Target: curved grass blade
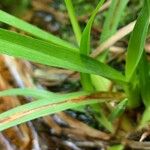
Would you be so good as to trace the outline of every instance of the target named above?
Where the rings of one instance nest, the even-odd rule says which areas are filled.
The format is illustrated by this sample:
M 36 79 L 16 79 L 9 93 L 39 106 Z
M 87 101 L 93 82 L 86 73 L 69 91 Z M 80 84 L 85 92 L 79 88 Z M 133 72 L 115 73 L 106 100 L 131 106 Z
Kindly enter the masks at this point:
M 95 17 L 98 12 L 100 8 L 103 4 L 105 0 L 100 0 L 100 1 L 97 6 L 95 10 L 93 12 L 84 30 L 82 34 L 80 46 L 80 50 L 81 54 L 88 55 L 89 55 L 91 47 L 90 49 L 90 36 L 92 25 L 94 21 Z M 93 91 L 93 86 L 91 80 L 90 74 L 82 74 L 81 72 L 81 81 L 83 88 L 87 91 Z
M 119 82 L 126 83 L 125 78 L 121 73 L 112 68 L 89 57 L 88 56 L 82 55 L 78 52 L 73 51 L 73 50 L 50 43 L 45 42 L 41 40 L 36 39 L 25 36 L 12 32 L 6 30 L 0 29 L 0 52 L 1 54 L 5 54 L 20 58 L 26 59 L 34 62 L 56 67 L 60 67 L 77 71 L 85 73 L 94 74 L 102 76 Z
M 23 88 L 13 88 L 15 89 L 11 89 L 0 91 L 0 97 L 11 96 L 29 96 L 37 99 L 52 98 L 62 97 L 62 95 L 65 99 L 65 97 L 68 98 L 73 98 L 75 96 L 82 96 L 80 95 L 84 96 L 82 95 L 86 96 L 92 93 L 88 92 L 82 92 L 84 91 L 70 93 L 64 94 L 55 93 L 44 90 L 37 89 Z
M 56 94 L 46 91 L 39 90 L 33 89 L 11 89 L 4 91 L 0 92 L 0 96 L 6 96 L 15 95 L 15 96 L 19 95 L 26 96 L 29 94 L 35 98 L 39 98 L 39 94 L 34 93 L 37 92 L 42 92 L 41 95 L 43 98 L 36 101 L 25 104 L 12 109 L 0 114 L 0 131 L 19 124 L 28 121 L 47 115 L 71 108 L 79 107 L 84 106 L 87 104 L 94 104 L 100 102 L 104 102 L 113 100 L 119 100 L 123 98 L 121 97 L 124 97 L 123 93 L 108 93 L 97 93 L 81 92 L 77 92 L 66 94 Z
M 142 55 L 143 54 L 144 46 L 147 34 L 149 25 L 150 13 L 150 2 L 149 0 L 145 0 L 143 8 L 138 18 L 135 26 L 130 39 L 128 48 L 127 52 L 126 65 L 125 75 L 126 74 L 127 81 L 130 81 L 132 78 L 138 65 Z
M 75 47 L 69 43 L 45 31 L 39 28 L 24 21 L 3 11 L 1 9 L 0 11 L 0 22 L 2 22 L 17 28 L 28 33 L 29 33 L 34 36 L 42 39 L 53 43 L 59 45 L 57 44 L 62 45 L 66 47 L 73 48 L 75 49 Z
M 14 89 L 7 89 L 9 90 L 0 91 L 0 97 L 9 96 L 28 96 L 33 97 L 38 99 L 43 98 L 51 97 L 53 97 L 51 96 L 56 97 L 57 93 L 56 95 L 55 93 L 44 90 L 35 89 L 23 88 L 18 88 Z
M 91 47 L 90 49 L 90 36 L 92 25 L 94 21 L 96 15 L 103 4 L 105 0 L 100 0 L 100 1 L 94 11 L 93 11 L 91 16 L 82 34 L 80 46 L 80 52 L 83 54 L 89 55 Z
M 37 118 L 52 114 L 58 112 L 68 109 L 77 107 L 89 104 L 92 104 L 100 102 L 104 102 L 104 100 L 88 99 L 81 100 L 80 98 L 77 98 L 77 96 L 74 96 L 74 99 L 63 98 L 62 96 L 55 99 L 44 99 L 36 101 L 26 104 L 17 107 L 1 114 L 0 115 L 0 131 L 2 131 L 13 126 L 29 121 Z
M 78 45 L 80 45 L 81 35 L 81 30 L 76 17 L 75 14 L 72 2 L 72 0 L 65 0 L 65 2 L 68 12 L 72 26 L 74 31 L 75 35 Z

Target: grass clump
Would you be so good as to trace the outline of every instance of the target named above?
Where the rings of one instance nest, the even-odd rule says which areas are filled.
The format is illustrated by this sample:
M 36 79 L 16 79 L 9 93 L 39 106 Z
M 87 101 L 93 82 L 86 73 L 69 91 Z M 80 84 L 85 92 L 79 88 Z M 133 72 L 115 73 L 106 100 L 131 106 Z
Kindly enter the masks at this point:
M 73 29 L 76 38 L 77 46 L 74 45 L 40 29 L 3 11 L 0 11 L 0 21 L 24 31 L 33 37 L 26 36 L 6 30 L 0 28 L 0 53 L 5 54 L 24 59 L 45 65 L 64 68 L 80 72 L 83 91 L 62 95 L 53 93 L 46 91 L 42 91 L 35 89 L 15 89 L 3 91 L 0 92 L 0 96 L 9 96 L 13 95 L 31 96 L 37 99 L 36 101 L 14 108 L 1 114 L 0 115 L 0 131 L 27 121 L 53 113 L 71 108 L 75 108 L 79 106 L 83 106 L 90 104 L 96 117 L 103 126 L 112 133 L 115 133 L 115 127 L 114 123 L 119 117 L 124 115 L 125 110 L 129 110 L 131 111 L 138 107 L 144 107 L 144 111 L 137 127 L 147 125 L 150 119 L 149 115 L 150 107 L 150 95 L 149 91 L 150 76 L 149 72 L 150 72 L 149 64 L 144 47 L 148 32 L 150 15 L 150 0 L 145 0 L 141 11 L 137 19 L 136 24 L 130 38 L 127 50 L 126 63 L 124 70 L 124 73 L 111 67 L 105 63 L 108 55 L 108 49 L 96 58 L 91 58 L 92 50 L 90 43 L 90 38 L 91 30 L 95 17 L 99 10 L 104 4 L 105 0 L 100 0 L 97 6 L 91 15 L 85 27 L 82 31 L 76 17 L 73 5 L 71 0 L 65 0 L 65 2 Z M 115 33 L 116 33 L 121 17 L 128 2 L 128 0 L 123 1 L 115 0 L 115 4 L 113 0 L 107 13 L 103 31 L 100 38 L 100 42 L 103 43 Z M 123 88 L 122 93 L 120 91 L 114 92 L 108 92 L 106 88 L 96 88 L 96 84 L 100 84 L 106 82 L 106 86 L 112 82 L 113 82 Z M 111 15 L 115 14 L 116 6 L 119 12 L 114 21 Z M 125 117 L 125 124 L 128 125 L 129 120 Z M 105 108 L 105 107 L 109 108 L 109 115 Z M 109 103 L 111 102 L 115 103 L 115 107 Z M 107 91 L 104 96 L 103 90 Z M 93 96 L 98 94 L 96 93 L 99 92 L 98 96 Z

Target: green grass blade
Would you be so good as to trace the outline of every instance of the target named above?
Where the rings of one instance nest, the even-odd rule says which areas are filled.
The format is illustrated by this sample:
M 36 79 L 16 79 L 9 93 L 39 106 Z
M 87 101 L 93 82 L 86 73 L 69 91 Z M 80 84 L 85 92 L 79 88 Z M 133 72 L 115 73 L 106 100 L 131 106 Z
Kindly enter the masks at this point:
M 15 89 L 11 89 L 0 91 L 0 97 L 11 96 L 29 96 L 37 99 L 48 98 L 53 98 L 57 99 L 55 98 L 60 97 L 64 96 L 62 97 L 66 98 L 64 97 L 69 98 L 74 98 L 74 96 L 82 96 L 80 95 L 84 96 L 82 95 L 86 96 L 92 93 L 88 92 L 82 92 L 84 91 L 70 93 L 64 94 L 54 93 L 49 91 L 38 89 L 22 88 L 13 88 Z
M 117 0 L 112 0 L 104 22 L 103 29 L 100 39 L 100 44 L 101 44 L 107 40 L 116 32 L 120 22 L 122 14 L 123 14 L 125 7 L 126 7 L 129 0 L 123 0 L 125 1 Z M 105 78 L 101 78 L 101 77 L 95 75 L 91 75 L 91 79 L 95 89 L 99 91 L 108 91 L 111 84 L 111 82 Z M 98 60 L 102 62 L 106 62 L 106 59 L 108 55 L 108 50 L 106 50 L 98 56 L 97 59 Z
M 114 128 L 112 124 L 109 120 L 107 116 L 106 115 L 104 108 L 103 110 L 104 106 L 105 105 L 98 104 L 100 105 L 96 104 L 92 104 L 94 105 L 91 105 L 92 111 L 91 111 L 94 115 L 95 119 L 97 120 L 99 125 L 104 127 L 106 129 L 112 133 L 114 133 Z
M 121 19 L 123 13 L 125 8 L 126 7 L 129 0 L 122 0 L 124 1 L 118 0 L 112 0 L 111 3 L 110 7 L 107 13 L 105 21 L 103 27 L 103 31 L 100 38 L 100 43 L 103 43 L 104 42 L 116 32 Z
M 1 9 L 0 11 L 0 22 L 2 22 L 17 28 L 28 33 L 29 33 L 34 36 L 42 39 L 53 43 L 59 45 L 57 44 L 62 45 L 66 47 L 73 48 L 75 49 L 74 46 L 67 42 L 49 33 L 44 31 L 39 28 L 24 21 L 3 11 Z
M 142 116 L 142 118 L 140 124 L 140 128 L 142 128 L 149 124 L 150 122 L 150 107 L 147 107 L 144 112 Z
M 94 89 L 91 79 L 90 75 L 85 73 L 80 73 L 80 81 L 84 91 L 94 91 Z
M 15 89 L 10 89 L 2 91 L 0 91 L 0 97 L 7 96 L 28 96 L 33 97 L 38 99 L 43 98 L 52 97 L 52 96 L 56 97 L 57 93 L 56 95 L 55 93 L 44 90 L 35 89 L 23 88 L 17 88 Z
M 140 106 L 142 101 L 141 102 L 141 97 L 140 93 L 141 95 L 140 90 L 139 79 L 137 75 L 134 75 L 134 79 L 133 77 L 132 82 L 128 83 L 127 86 L 124 87 L 125 92 L 128 98 L 128 107 L 131 109 L 136 108 Z
M 97 6 L 95 10 L 93 12 L 84 30 L 82 34 L 80 46 L 80 50 L 81 54 L 88 55 L 89 55 L 91 47 L 90 49 L 90 36 L 92 25 L 94 21 L 95 17 L 98 12 L 100 8 L 103 4 L 105 0 L 100 0 L 100 1 Z M 93 90 L 93 86 L 91 80 L 91 78 L 89 74 L 82 74 L 81 72 L 81 82 L 84 89 L 84 90 L 88 91 L 92 91 Z
M 113 83 L 109 80 L 101 76 L 95 75 L 91 75 L 91 80 L 95 90 L 98 91 L 109 91 L 112 84 Z
M 149 107 L 150 105 L 150 79 L 149 70 L 150 72 L 149 67 L 148 59 L 147 61 L 145 50 L 143 54 L 143 55 L 140 61 L 138 68 L 139 75 L 140 89 L 141 94 L 143 102 L 145 105 L 145 107 Z
M 109 38 L 116 32 L 120 22 L 122 16 L 125 8 L 126 7 L 129 0 L 123 0 L 125 1 L 117 0 L 112 0 L 111 3 L 110 7 L 107 13 L 105 21 L 103 27 L 103 31 L 100 37 L 100 44 L 104 42 Z M 104 51 L 99 57 L 96 58 L 100 61 L 105 62 L 108 55 L 108 50 Z
M 124 145 L 116 145 L 115 146 L 111 146 L 111 147 L 107 149 L 109 150 L 124 150 Z
M 125 71 L 126 77 L 128 81 L 132 79 L 133 74 L 134 74 L 143 53 L 144 47 L 145 42 L 148 30 L 150 15 L 150 2 L 149 0 L 145 0 L 145 2 L 140 14 L 138 18 L 135 26 L 130 39 L 128 48 L 127 52 L 126 65 L 126 69 Z
M 94 21 L 95 17 L 98 12 L 100 8 L 103 4 L 105 0 L 100 0 L 100 1 L 97 6 L 95 10 L 93 11 L 91 16 L 82 34 L 80 46 L 80 52 L 83 54 L 89 55 L 91 49 L 90 46 L 90 36 L 92 25 Z
M 126 64 L 125 72 L 127 81 L 129 82 L 129 84 L 126 89 L 126 92 L 128 96 L 129 101 L 128 103 L 130 108 L 134 108 L 139 106 L 141 102 L 140 91 L 140 86 L 138 74 L 137 70 L 144 50 L 144 47 L 148 30 L 149 25 L 150 13 L 150 1 L 146 0 L 144 1 L 144 5 L 137 20 L 136 24 L 133 31 L 130 39 L 127 53 Z
M 77 96 L 75 96 L 74 95 L 74 99 L 67 98 L 63 98 L 63 96 L 59 97 L 55 99 L 44 99 L 36 101 L 16 107 L 17 108 L 12 109 L 0 114 L 0 131 L 2 131 L 13 126 L 29 121 L 37 118 L 52 114 L 58 112 L 68 109 L 77 107 L 89 104 L 97 103 L 101 100 L 83 100 L 79 101 L 76 99 L 75 98 L 78 98 L 78 94 Z M 103 102 L 104 102 L 104 100 L 102 100 L 100 101 Z
M 72 0 L 65 0 L 65 2 L 68 12 L 72 26 L 74 31 L 75 35 L 78 45 L 80 45 L 81 35 L 81 30 L 76 17 L 75 14 L 72 2 Z
M 9 55 L 25 59 L 42 64 L 56 67 L 60 67 L 77 71 L 85 73 L 94 74 L 102 76 L 113 80 L 125 83 L 125 77 L 119 72 L 114 69 L 87 56 L 86 56 L 67 48 L 40 40 L 21 35 L 16 33 L 1 29 L 0 30 L 0 53 Z
M 129 100 L 125 99 L 119 103 L 111 113 L 109 117 L 109 120 L 112 122 L 117 118 L 121 116 L 125 110 L 127 106 L 128 101 Z
M 107 116 L 106 118 L 106 116 L 100 109 L 98 114 L 95 114 L 95 117 L 99 123 L 100 124 L 104 127 L 109 131 L 112 133 L 114 133 L 114 128 L 112 124 L 109 120 Z

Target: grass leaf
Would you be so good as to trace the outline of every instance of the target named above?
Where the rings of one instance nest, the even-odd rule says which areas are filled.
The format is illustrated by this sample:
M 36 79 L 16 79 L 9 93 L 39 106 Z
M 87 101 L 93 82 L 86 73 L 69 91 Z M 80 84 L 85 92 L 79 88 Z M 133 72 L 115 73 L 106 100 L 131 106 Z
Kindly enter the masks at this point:
M 116 32 L 118 27 L 125 8 L 126 7 L 129 0 L 123 0 L 125 1 L 117 0 L 112 0 L 111 3 L 111 4 L 107 13 L 106 18 L 104 22 L 103 29 L 103 31 L 100 37 L 100 44 L 102 44 L 102 43 L 107 41 L 108 39 L 109 38 Z M 108 50 L 105 50 L 105 51 L 101 53 L 99 57 L 97 57 L 98 60 L 102 62 L 105 62 L 108 55 Z
M 93 11 L 91 16 L 82 34 L 80 46 L 80 52 L 83 54 L 89 55 L 91 49 L 90 46 L 90 36 L 92 25 L 94 21 L 95 17 L 98 12 L 100 8 L 103 4 L 105 0 L 100 0 L 100 1 L 94 11 Z
M 29 33 L 34 36 L 42 39 L 53 43 L 58 45 L 58 44 L 62 45 L 66 47 L 73 48 L 75 49 L 74 46 L 67 42 L 47 32 L 42 30 L 42 29 L 39 28 L 24 21 L 3 11 L 1 9 L 0 11 L 0 22 L 2 22 L 17 28 L 28 33 Z
M 44 90 L 37 89 L 23 88 L 16 88 L 14 89 L 10 89 L 2 91 L 0 91 L 0 97 L 9 96 L 28 96 L 33 97 L 38 99 L 43 98 L 52 97 L 52 96 L 56 97 L 57 93 L 56 95 L 55 93 Z
M 127 53 L 126 63 L 126 67 L 125 74 L 126 72 L 126 77 L 128 81 L 132 79 L 132 75 L 133 76 L 141 58 L 142 54 L 143 54 L 144 46 L 147 34 L 149 25 L 150 13 L 150 2 L 149 0 L 145 0 L 145 2 L 140 14 L 138 18 L 135 26 L 130 39 L 128 48 Z
M 111 146 L 111 147 L 107 149 L 109 150 L 124 150 L 124 145 L 116 145 L 115 146 Z
M 94 21 L 95 17 L 98 12 L 100 8 L 103 4 L 105 0 L 100 0 L 100 1 L 97 6 L 95 10 L 93 12 L 84 30 L 82 34 L 80 46 L 80 50 L 81 54 L 89 55 L 90 51 L 91 47 L 90 49 L 90 36 L 92 25 Z M 89 74 L 82 74 L 81 72 L 81 81 L 83 88 L 87 91 L 91 91 L 93 90 L 93 86 L 91 80 L 91 78 Z
M 140 61 L 138 68 L 139 78 L 140 86 L 140 90 L 143 102 L 144 102 L 145 106 L 145 107 L 149 107 L 150 105 L 150 79 L 149 70 L 150 72 L 149 67 L 149 63 L 146 56 L 146 52 L 144 51 L 143 55 Z
M 121 73 L 110 67 L 91 58 L 87 56 L 86 56 L 67 48 L 40 40 L 21 35 L 16 33 L 1 29 L 0 30 L 0 52 L 1 54 L 5 54 L 29 60 L 34 62 L 56 67 L 60 67 L 77 71 L 85 73 L 94 74 L 100 75 L 113 80 L 125 83 L 125 78 Z
M 0 114 L 0 131 L 2 131 L 13 126 L 29 121 L 37 118 L 52 114 L 58 112 L 68 109 L 73 108 L 80 106 L 86 105 L 87 104 L 91 104 L 100 102 L 104 102 L 104 100 L 88 99 L 80 99 L 79 94 L 75 95 L 75 94 L 72 95 L 63 97 L 63 96 L 58 97 L 54 98 L 55 97 L 49 98 L 39 100 L 22 105 L 12 109 Z M 82 96 L 81 93 L 80 96 Z
M 150 107 L 147 107 L 144 112 L 142 116 L 142 118 L 140 124 L 140 128 L 142 128 L 147 125 L 150 121 Z
M 38 89 L 22 88 L 13 88 L 15 89 L 11 89 L 0 91 L 0 97 L 9 96 L 29 96 L 37 99 L 48 98 L 55 98 L 63 96 L 65 99 L 65 97 L 68 98 L 68 97 L 70 98 L 76 96 L 82 96 L 80 95 L 84 96 L 82 95 L 86 96 L 92 93 L 88 92 L 84 92 L 84 91 L 69 93 L 65 94 L 54 93 L 49 91 Z
M 106 129 L 112 133 L 114 133 L 114 128 L 112 124 L 109 120 L 107 116 L 102 112 L 104 111 L 99 110 L 98 114 L 96 114 L 94 115 L 97 120 L 99 123 L 101 125 L 106 128 Z
M 65 2 L 68 12 L 71 22 L 75 35 L 78 45 L 80 45 L 81 35 L 81 30 L 76 17 L 75 14 L 72 2 L 72 0 L 65 0 Z
M 119 1 L 121 0 L 112 0 L 111 3 L 111 4 L 107 13 L 105 21 L 103 27 L 103 31 L 100 38 L 100 43 L 103 43 L 104 42 L 109 38 L 116 32 L 118 27 L 123 13 L 125 8 L 126 7 L 129 0 Z
M 126 7 L 129 0 L 123 0 L 125 1 L 117 0 L 112 0 L 108 11 L 104 22 L 102 34 L 101 32 L 100 43 L 101 44 L 107 40 L 116 32 L 120 22 L 121 18 L 122 15 L 125 8 Z M 108 91 L 111 84 L 111 82 L 105 78 L 100 77 L 95 75 L 91 75 L 91 79 L 95 89 L 99 91 Z M 108 55 L 108 50 L 106 50 L 100 54 L 101 55 L 97 57 L 97 61 L 98 60 L 105 63 Z M 116 17 L 113 17 L 114 16 Z

